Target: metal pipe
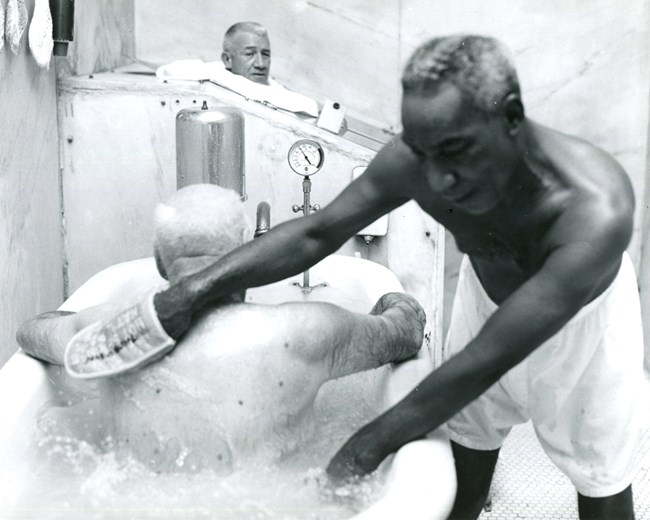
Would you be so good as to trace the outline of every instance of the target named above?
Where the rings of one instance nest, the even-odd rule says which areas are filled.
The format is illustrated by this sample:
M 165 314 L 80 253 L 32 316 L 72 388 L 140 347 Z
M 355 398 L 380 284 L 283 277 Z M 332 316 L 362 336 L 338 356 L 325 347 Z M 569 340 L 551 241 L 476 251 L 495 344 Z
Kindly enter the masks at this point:
M 303 210 L 304 215 L 307 216 L 310 214 L 310 202 L 311 182 L 309 177 L 304 177 L 303 182 L 304 203 Z M 306 294 L 310 293 L 311 291 L 309 276 L 309 268 L 303 274 L 303 283 L 302 292 Z
M 262 201 L 257 205 L 256 216 L 256 227 L 254 235 L 254 239 L 268 232 L 271 228 L 270 205 L 267 201 Z
M 53 52 L 54 56 L 66 56 L 69 42 L 73 41 L 74 29 L 74 0 L 51 0 L 49 2 L 53 28 L 53 32 L 52 36 L 54 41 Z

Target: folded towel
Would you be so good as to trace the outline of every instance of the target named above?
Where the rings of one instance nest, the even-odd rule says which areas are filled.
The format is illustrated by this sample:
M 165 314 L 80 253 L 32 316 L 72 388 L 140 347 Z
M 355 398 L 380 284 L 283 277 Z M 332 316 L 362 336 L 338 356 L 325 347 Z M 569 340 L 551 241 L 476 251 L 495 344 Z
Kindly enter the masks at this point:
M 65 368 L 71 376 L 84 379 L 111 376 L 139 368 L 158 359 L 174 348 L 175 342 L 165 331 L 159 321 L 153 303 L 155 291 L 151 291 L 147 296 L 107 319 L 84 328 L 73 337 L 66 347 L 64 357 Z
M 53 27 L 49 4 L 48 0 L 36 0 L 34 12 L 28 33 L 29 47 L 32 54 L 38 65 L 48 70 L 53 48 Z
M 278 108 L 296 113 L 303 113 L 314 117 L 318 117 L 318 105 L 316 101 L 306 96 L 290 91 L 270 78 L 269 85 L 264 85 L 251 81 L 244 77 L 232 73 L 226 69 L 221 61 L 204 62 L 197 59 L 176 61 L 158 68 L 156 72 L 157 77 L 163 79 L 191 80 L 195 81 L 210 80 L 245 97 L 256 101 L 268 103 Z
M 26 28 L 28 15 L 26 6 L 24 0 L 8 0 L 6 12 L 5 27 L 5 34 L 12 52 L 17 56 L 20 46 L 20 41 L 25 28 Z

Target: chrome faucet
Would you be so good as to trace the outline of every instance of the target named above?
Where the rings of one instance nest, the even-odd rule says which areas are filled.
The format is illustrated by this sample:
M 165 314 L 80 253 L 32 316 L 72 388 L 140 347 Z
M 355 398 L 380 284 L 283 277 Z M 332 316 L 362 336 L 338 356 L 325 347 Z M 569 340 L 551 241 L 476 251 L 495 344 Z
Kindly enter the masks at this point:
M 257 238 L 267 232 L 271 229 L 270 208 L 270 204 L 266 201 L 262 201 L 257 205 L 256 216 L 256 230 L 255 228 L 254 238 Z

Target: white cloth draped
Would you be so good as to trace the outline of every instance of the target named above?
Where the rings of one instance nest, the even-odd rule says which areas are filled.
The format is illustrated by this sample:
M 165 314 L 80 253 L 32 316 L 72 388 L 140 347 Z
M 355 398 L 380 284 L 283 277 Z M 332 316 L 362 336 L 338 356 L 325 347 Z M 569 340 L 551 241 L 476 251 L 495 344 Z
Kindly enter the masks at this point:
M 190 80 L 197 81 L 210 80 L 247 98 L 260 102 L 267 103 L 275 107 L 295 113 L 302 113 L 318 118 L 318 105 L 316 101 L 306 96 L 291 91 L 269 78 L 269 85 L 258 84 L 244 77 L 232 73 L 226 69 L 221 61 L 204 62 L 197 59 L 176 61 L 158 68 L 156 72 L 157 77 L 163 79 Z

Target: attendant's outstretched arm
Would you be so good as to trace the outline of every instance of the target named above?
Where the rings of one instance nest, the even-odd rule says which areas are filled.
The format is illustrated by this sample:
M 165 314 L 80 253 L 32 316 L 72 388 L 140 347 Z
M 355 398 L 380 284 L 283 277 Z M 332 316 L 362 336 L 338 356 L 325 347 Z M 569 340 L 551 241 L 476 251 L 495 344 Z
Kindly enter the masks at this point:
M 225 256 L 213 265 L 174 284 L 167 290 L 157 294 L 154 299 L 155 310 L 161 325 L 172 338 L 178 338 L 188 327 L 193 313 L 229 295 L 250 287 L 265 285 L 302 272 L 336 250 L 349 238 L 382 215 L 407 202 L 408 198 L 402 195 L 396 164 L 400 162 L 388 145 L 377 156 L 362 176 L 352 183 L 330 204 L 322 210 L 307 217 L 292 220 L 279 225 L 258 239 L 248 243 Z

